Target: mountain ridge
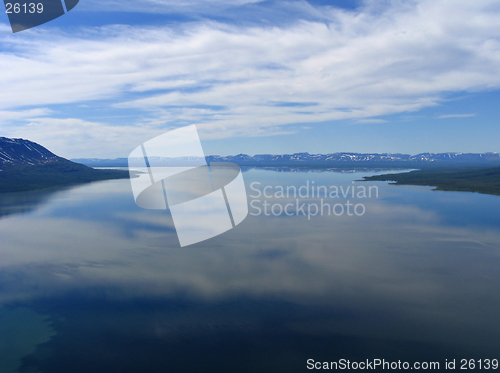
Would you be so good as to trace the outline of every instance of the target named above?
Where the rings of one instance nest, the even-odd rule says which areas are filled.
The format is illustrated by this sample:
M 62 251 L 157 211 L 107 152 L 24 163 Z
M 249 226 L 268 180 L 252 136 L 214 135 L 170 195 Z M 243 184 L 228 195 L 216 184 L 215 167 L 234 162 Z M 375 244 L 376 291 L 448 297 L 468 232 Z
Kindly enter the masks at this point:
M 342 152 L 323 154 L 312 154 L 303 152 L 301 153 L 274 155 L 276 154 L 259 154 L 252 156 L 241 154 L 226 156 L 212 155 L 205 157 L 207 162 L 231 162 L 243 166 L 276 166 L 307 167 L 345 167 L 358 166 L 362 167 L 373 166 L 402 167 L 419 166 L 423 167 L 430 166 L 481 166 L 500 165 L 500 154 L 492 152 L 484 153 L 461 153 L 457 152 L 439 153 L 422 153 L 414 155 L 399 153 L 364 153 Z M 93 158 L 80 158 L 73 161 L 95 167 L 128 167 L 128 158 L 105 159 Z M 167 163 L 172 160 L 185 162 L 199 161 L 199 158 L 193 157 L 165 158 L 151 157 L 157 161 L 163 161 Z
M 63 158 L 59 157 L 42 146 L 29 140 L 18 138 L 13 139 L 4 137 L 0 137 L 0 170 L 5 169 L 3 168 L 19 165 L 31 165 L 42 164 Z
M 71 185 L 101 180 L 124 178 L 129 178 L 129 173 L 125 171 L 115 170 L 96 170 L 82 164 L 76 163 L 56 155 L 41 145 L 29 140 L 0 137 L 0 192 L 13 192 L 40 189 L 56 186 Z

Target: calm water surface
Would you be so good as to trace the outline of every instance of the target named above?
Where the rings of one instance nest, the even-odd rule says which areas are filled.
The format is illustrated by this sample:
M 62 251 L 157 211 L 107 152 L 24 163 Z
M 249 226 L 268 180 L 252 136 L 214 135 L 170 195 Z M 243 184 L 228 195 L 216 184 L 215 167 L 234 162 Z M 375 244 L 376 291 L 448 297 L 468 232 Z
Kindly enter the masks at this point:
M 252 213 L 240 225 L 224 234 L 192 246 L 180 248 L 169 212 L 140 209 L 135 205 L 128 180 L 113 180 L 69 188 L 0 195 L 0 372 L 76 373 L 81 372 L 308 372 L 306 360 L 322 361 L 381 359 L 388 361 L 440 362 L 442 372 L 446 360 L 461 359 L 500 359 L 500 197 L 468 193 L 431 191 L 429 187 L 393 186 L 382 183 L 353 182 L 375 171 L 341 172 L 283 172 L 253 169 L 243 172 Z M 323 198 L 323 204 L 363 204 L 365 214 L 308 216 L 295 210 L 300 203 L 320 205 L 322 197 L 311 193 L 312 186 L 377 187 L 379 196 Z M 307 186 L 311 188 L 305 198 L 276 195 L 280 186 Z M 264 202 L 282 207 L 289 203 L 289 217 L 276 206 L 273 213 L 257 215 Z M 258 194 L 266 187 L 267 198 Z

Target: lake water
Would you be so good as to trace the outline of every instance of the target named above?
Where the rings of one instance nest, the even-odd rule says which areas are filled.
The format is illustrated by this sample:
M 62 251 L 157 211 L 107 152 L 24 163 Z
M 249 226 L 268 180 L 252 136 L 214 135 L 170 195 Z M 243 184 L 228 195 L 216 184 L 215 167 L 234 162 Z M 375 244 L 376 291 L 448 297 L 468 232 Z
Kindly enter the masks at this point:
M 73 187 L 0 195 L 0 371 L 53 373 L 172 372 L 309 372 L 316 362 L 384 360 L 388 362 L 440 362 L 440 372 L 455 359 L 458 371 L 461 359 L 473 359 L 479 372 L 478 359 L 500 359 L 500 197 L 468 193 L 431 191 L 431 187 L 395 186 L 384 183 L 355 181 L 378 172 L 290 171 L 251 169 L 243 173 L 250 205 L 248 217 L 231 231 L 198 244 L 180 248 L 171 216 L 166 211 L 144 210 L 135 205 L 129 180 L 112 180 Z M 314 187 L 325 186 L 330 194 L 336 188 L 340 196 L 312 193 Z M 333 211 L 313 214 L 321 204 L 329 204 Z M 372 185 L 371 198 L 357 192 Z M 303 185 L 302 197 L 292 195 L 293 185 L 298 192 Z M 289 195 L 280 195 L 280 187 L 289 187 Z M 264 202 L 270 208 L 265 215 Z

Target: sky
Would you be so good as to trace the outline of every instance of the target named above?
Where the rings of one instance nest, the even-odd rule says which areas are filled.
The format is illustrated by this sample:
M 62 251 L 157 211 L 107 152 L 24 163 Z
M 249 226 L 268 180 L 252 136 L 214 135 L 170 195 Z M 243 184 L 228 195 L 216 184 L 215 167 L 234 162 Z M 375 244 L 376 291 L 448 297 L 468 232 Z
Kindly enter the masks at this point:
M 125 157 L 142 142 L 176 128 L 196 123 L 206 155 L 360 152 L 364 153 L 481 152 L 500 152 L 500 3 L 495 0 L 309 0 L 260 1 L 256 0 L 80 0 L 79 4 L 67 14 L 41 26 L 13 34 L 4 12 L 0 20 L 0 136 L 30 139 L 67 158 L 108 158 Z

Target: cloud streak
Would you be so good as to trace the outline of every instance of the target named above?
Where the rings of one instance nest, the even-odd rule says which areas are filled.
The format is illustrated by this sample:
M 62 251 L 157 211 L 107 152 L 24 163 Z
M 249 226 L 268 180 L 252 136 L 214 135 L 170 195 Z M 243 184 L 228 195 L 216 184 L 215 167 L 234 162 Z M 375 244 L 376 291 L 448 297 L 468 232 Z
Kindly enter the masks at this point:
M 477 114 L 449 114 L 445 115 L 441 115 L 437 118 L 439 119 L 454 118 L 462 118 L 473 117 Z
M 115 12 L 118 10 L 124 12 L 153 13 L 162 12 L 160 13 L 183 12 L 196 12 L 207 11 L 214 12 L 226 8 L 234 7 L 261 2 L 265 0 L 186 0 L 182 1 L 170 0 L 143 0 L 139 1 L 129 0 L 114 0 L 108 1 L 90 0 L 83 3 L 82 6 L 83 10 L 92 11 L 104 11 Z

